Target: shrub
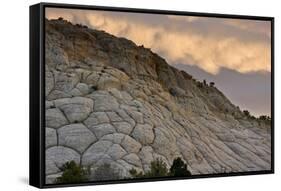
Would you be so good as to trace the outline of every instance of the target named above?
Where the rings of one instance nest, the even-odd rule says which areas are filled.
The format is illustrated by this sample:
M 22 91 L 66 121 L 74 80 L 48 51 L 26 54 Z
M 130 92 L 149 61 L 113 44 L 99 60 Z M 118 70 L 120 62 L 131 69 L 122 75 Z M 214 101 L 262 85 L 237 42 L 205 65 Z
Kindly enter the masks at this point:
M 187 165 L 179 156 L 178 158 L 174 159 L 173 163 L 170 169 L 168 170 L 165 162 L 159 158 L 154 161 L 151 162 L 150 166 L 150 170 L 147 172 L 146 173 L 138 172 L 134 168 L 129 171 L 132 177 L 137 178 L 145 178 L 156 177 L 173 176 L 180 177 L 191 176 L 191 174 L 189 170 L 188 172 Z
M 58 183 L 75 183 L 84 182 L 89 180 L 88 178 L 90 174 L 90 169 L 88 168 L 85 169 L 85 168 L 75 163 L 75 161 L 69 161 L 71 162 L 66 162 L 61 168 L 61 169 L 63 172 L 63 174 L 59 177 L 57 178 L 55 182 Z
M 146 174 L 150 177 L 158 177 L 167 176 L 168 174 L 168 170 L 165 162 L 162 160 L 158 158 L 156 160 L 151 162 L 150 167 L 150 171 Z
M 197 83 L 197 87 L 202 88 L 203 88 L 203 83 L 202 83 L 198 81 Z
M 250 119 L 255 120 L 256 118 L 257 117 L 250 115 L 252 116 L 249 116 Z
M 97 86 L 93 85 L 92 87 L 91 85 L 91 89 L 92 91 L 96 91 L 98 89 Z
M 115 180 L 120 179 L 122 178 L 119 172 L 119 171 L 116 170 L 112 168 L 111 169 L 111 165 L 106 163 L 101 165 L 95 169 L 92 176 L 91 175 L 91 179 L 96 180 Z
M 272 120 L 271 119 L 270 117 L 265 115 L 261 115 L 259 118 L 259 120 L 268 121 Z
M 191 174 L 187 169 L 187 164 L 183 163 L 185 162 L 179 157 L 175 159 L 174 159 L 173 163 L 170 169 L 170 175 L 173 176 L 179 177 L 190 176 Z
M 145 176 L 146 175 L 141 172 L 137 172 L 136 169 L 132 168 L 129 172 L 130 173 L 132 177 L 136 178 L 140 178 L 145 177 Z
M 259 121 L 259 125 L 261 121 L 262 122 L 270 124 L 271 122 L 271 117 L 265 115 L 261 115 L 261 117 L 260 115 L 258 119 Z
M 203 83 L 206 87 L 207 83 L 205 79 L 204 78 Z
M 250 116 L 250 112 L 248 110 L 244 110 L 243 112 L 245 116 L 249 117 Z
M 168 170 L 165 162 L 162 160 L 158 158 L 157 159 L 151 162 L 150 166 L 150 170 L 144 174 L 141 172 L 138 173 L 134 168 L 129 171 L 132 176 L 132 177 L 136 178 L 153 177 L 159 177 L 168 176 Z
M 213 87 L 215 86 L 215 83 L 214 82 L 210 82 L 210 86 Z
M 266 117 L 268 116 L 262 115 L 258 118 L 261 120 L 266 120 Z

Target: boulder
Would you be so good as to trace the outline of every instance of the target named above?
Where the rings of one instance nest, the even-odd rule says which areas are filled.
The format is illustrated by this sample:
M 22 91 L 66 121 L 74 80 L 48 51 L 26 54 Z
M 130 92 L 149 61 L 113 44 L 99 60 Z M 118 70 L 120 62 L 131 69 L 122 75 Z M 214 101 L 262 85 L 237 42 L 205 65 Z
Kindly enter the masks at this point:
M 46 150 L 46 174 L 52 174 L 60 172 L 60 169 L 58 169 L 67 162 L 74 161 L 78 164 L 80 163 L 80 157 L 79 153 L 78 153 L 72 149 L 61 146 L 53 146 L 55 147 L 51 147 Z
M 133 128 L 133 127 L 130 123 L 126 122 L 114 122 L 112 123 L 115 128 L 116 128 L 117 132 L 125 134 L 130 134 Z
M 144 145 L 152 144 L 154 140 L 155 135 L 154 137 L 153 127 L 151 125 L 147 124 L 137 124 L 132 133 L 132 137 L 133 137 L 139 142 Z
M 120 89 L 121 87 L 121 85 L 120 80 L 109 74 L 103 73 L 102 74 L 99 79 L 97 83 L 97 88 L 100 90 L 105 90 L 113 88 Z
M 69 91 L 68 93 L 58 90 L 53 90 L 48 94 L 47 99 L 48 100 L 54 100 L 64 98 L 68 98 L 72 97 L 72 96 Z
M 52 72 L 50 72 L 46 71 L 45 76 L 45 85 L 46 83 L 45 88 L 45 95 L 47 96 L 51 91 L 54 87 L 54 80 Z
M 150 163 L 154 160 L 153 156 L 153 152 L 154 152 L 152 147 L 150 146 L 146 146 L 142 147 L 142 148 L 138 155 L 140 158 L 143 165 L 143 166 L 144 169 L 142 169 L 146 172 L 150 170 Z
M 110 141 L 100 140 L 92 145 L 83 153 L 82 158 L 82 164 L 85 165 L 90 165 L 94 164 L 106 154 L 107 150 L 111 147 L 113 143 Z
M 55 183 L 56 179 L 59 177 L 61 177 L 62 173 L 61 171 L 60 173 L 52 174 L 46 176 L 46 184 L 51 184 Z
M 156 152 L 164 156 L 168 159 L 169 162 L 172 162 L 176 156 L 180 153 L 176 144 L 176 140 L 173 135 L 173 134 L 168 131 L 169 130 L 162 128 L 159 127 L 155 128 L 155 139 L 153 143 L 153 147 L 155 151 Z M 170 144 L 167 144 L 168 143 Z
M 63 92 L 67 93 L 71 91 L 76 85 L 79 81 L 79 77 L 74 73 L 68 73 L 60 72 L 56 72 L 54 76 L 55 76 L 55 84 L 54 88 L 57 90 L 63 91 Z
M 64 125 L 68 124 L 68 122 L 64 115 L 59 109 L 55 108 L 51 109 L 47 109 L 46 112 L 46 125 L 47 127 L 58 128 Z
M 67 98 L 55 100 L 55 106 L 61 109 L 64 113 L 68 119 L 71 123 L 75 123 L 80 122 L 86 119 L 93 110 L 94 104 L 93 100 L 89 99 L 90 98 L 79 97 L 75 97 L 73 98 Z
M 76 88 L 80 91 L 82 95 L 88 94 L 89 92 L 89 86 L 87 84 L 83 83 L 78 83 L 76 86 Z
M 71 124 L 62 127 L 58 129 L 59 145 L 70 147 L 77 151 L 78 151 L 81 153 L 92 143 L 96 141 L 97 141 L 97 139 L 93 133 L 87 128 L 82 124 Z
M 123 139 L 121 144 L 124 149 L 129 153 L 138 153 L 142 146 L 141 144 L 131 137 L 127 135 L 125 135 L 124 139 Z
M 117 101 L 113 96 L 109 95 L 109 93 L 105 91 L 96 91 L 91 94 L 87 96 L 95 101 L 94 111 L 98 112 L 101 111 L 114 111 L 118 109 L 119 105 Z
M 107 116 L 106 112 L 95 112 L 91 113 L 89 117 L 83 122 L 89 127 L 96 125 L 105 123 L 109 123 L 110 121 L 110 120 Z
M 103 136 L 109 134 L 116 133 L 116 131 L 114 127 L 110 124 L 108 124 L 104 123 L 106 124 L 102 124 L 91 126 L 89 126 L 89 128 L 97 137 L 99 139 Z
M 113 144 L 109 149 L 107 152 L 107 153 L 113 160 L 117 160 L 121 158 L 128 153 L 118 144 Z
M 57 144 L 57 133 L 55 129 L 51 128 L 46 128 L 45 131 L 46 136 L 45 141 L 45 147 L 48 148 L 52 146 L 56 146 Z
M 138 155 L 134 153 L 131 153 L 123 157 L 123 161 L 124 160 L 130 164 L 131 164 L 138 167 L 142 168 L 141 160 L 139 159 Z
M 106 113 L 108 117 L 111 122 L 120 122 L 124 120 L 115 112 L 106 112 Z
M 100 140 L 107 140 L 113 143 L 117 144 L 121 144 L 121 143 L 123 140 L 125 135 L 120 133 L 115 133 L 111 134 L 108 134 L 103 136 Z
M 76 96 L 82 96 L 83 94 L 78 90 L 80 89 L 74 88 L 68 93 L 71 95 L 75 97 Z
M 46 99 L 45 104 L 45 109 L 55 108 L 53 107 L 55 107 L 53 102 L 51 101 L 47 101 Z

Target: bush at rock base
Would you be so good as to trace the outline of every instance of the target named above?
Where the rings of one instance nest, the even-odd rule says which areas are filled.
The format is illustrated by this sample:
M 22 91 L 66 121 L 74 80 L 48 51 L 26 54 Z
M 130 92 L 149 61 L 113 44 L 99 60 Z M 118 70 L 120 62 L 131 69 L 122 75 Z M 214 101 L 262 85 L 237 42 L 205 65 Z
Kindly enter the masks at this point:
M 187 164 L 183 163 L 185 162 L 179 157 L 175 159 L 174 159 L 173 163 L 170 169 L 170 173 L 168 173 L 172 176 L 181 177 L 190 176 L 191 174 L 187 169 Z
M 169 172 L 167 168 L 166 163 L 162 160 L 158 158 L 156 160 L 151 162 L 150 166 L 150 170 L 149 171 L 145 173 L 139 172 L 137 172 L 134 168 L 129 171 L 132 177 L 137 178 L 144 178 L 155 177 L 159 177 L 168 176 Z
M 174 159 L 173 163 L 170 169 L 168 170 L 165 162 L 159 158 L 154 161 L 151 162 L 150 166 L 150 170 L 147 172 L 146 173 L 138 172 L 134 168 L 129 171 L 132 177 L 135 178 L 145 178 L 156 177 L 173 176 L 180 177 L 191 176 L 191 174 L 187 169 L 187 164 L 184 163 L 180 157 Z
M 90 170 L 89 168 L 85 168 L 80 165 L 76 164 L 75 161 L 69 161 L 71 162 L 66 162 L 61 168 L 61 169 L 63 172 L 63 174 L 59 177 L 56 179 L 56 183 L 74 183 L 85 182 L 89 180 L 88 178 L 90 174 Z
M 100 165 L 97 169 L 95 169 L 91 177 L 91 180 L 97 181 L 108 180 L 114 180 L 121 179 L 122 177 L 118 171 L 112 168 L 110 164 L 105 163 L 105 164 Z
M 55 183 L 75 183 L 91 181 L 113 180 L 115 180 L 123 178 L 120 174 L 119 172 L 112 168 L 110 164 L 105 163 L 101 165 L 100 165 L 92 171 L 91 172 L 90 166 L 86 167 L 76 164 L 75 161 L 69 161 L 71 162 L 66 162 L 60 169 L 63 171 L 62 175 L 55 180 Z

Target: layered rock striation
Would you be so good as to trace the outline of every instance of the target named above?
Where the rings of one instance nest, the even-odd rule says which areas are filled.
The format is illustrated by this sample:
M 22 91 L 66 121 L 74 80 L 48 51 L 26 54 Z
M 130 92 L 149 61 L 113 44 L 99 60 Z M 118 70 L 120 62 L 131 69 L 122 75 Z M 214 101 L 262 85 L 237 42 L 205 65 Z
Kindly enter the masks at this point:
M 52 183 L 56 177 L 61 174 L 60 166 L 68 161 L 73 160 L 79 164 L 97 166 L 107 163 L 117 170 L 125 177 L 130 177 L 129 170 L 134 168 L 138 171 L 147 171 L 151 161 L 161 158 L 169 167 L 176 157 L 180 157 L 188 163 L 188 167 L 192 174 L 202 174 L 267 170 L 271 169 L 271 130 L 270 125 L 248 117 L 234 105 L 215 87 L 197 81 L 190 75 L 171 66 L 162 58 L 149 49 L 137 45 L 131 41 L 124 38 L 118 38 L 103 31 L 95 30 L 79 25 L 74 25 L 64 20 L 46 20 L 46 39 L 45 50 L 46 64 L 45 68 L 46 88 L 46 179 L 47 183 Z

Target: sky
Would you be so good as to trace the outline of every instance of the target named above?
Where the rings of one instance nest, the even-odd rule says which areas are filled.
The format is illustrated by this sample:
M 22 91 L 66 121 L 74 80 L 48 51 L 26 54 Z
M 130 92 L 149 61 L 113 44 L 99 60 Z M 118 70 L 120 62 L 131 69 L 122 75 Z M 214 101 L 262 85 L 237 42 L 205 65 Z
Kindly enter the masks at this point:
M 248 20 L 207 17 L 181 16 L 169 15 L 149 14 L 88 10 L 52 8 L 46 8 L 46 17 L 49 19 L 55 19 L 61 17 L 74 23 L 83 24 L 95 29 L 102 30 L 119 37 L 124 37 L 133 41 L 138 45 L 143 45 L 165 58 L 168 63 L 191 74 L 196 78 L 201 80 L 214 81 L 219 89 L 236 105 L 243 109 L 249 110 L 251 114 L 257 116 L 265 114 L 270 116 L 271 83 L 270 79 L 271 65 L 271 26 L 269 21 Z

